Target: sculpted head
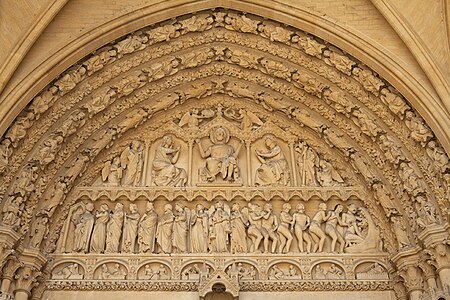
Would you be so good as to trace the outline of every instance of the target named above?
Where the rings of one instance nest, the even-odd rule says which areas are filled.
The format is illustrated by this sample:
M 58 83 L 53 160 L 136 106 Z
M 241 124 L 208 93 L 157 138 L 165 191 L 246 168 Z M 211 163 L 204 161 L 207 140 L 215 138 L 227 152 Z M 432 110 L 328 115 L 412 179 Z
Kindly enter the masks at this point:
M 138 150 L 140 148 L 141 144 L 139 141 L 135 140 L 136 141 L 132 141 L 131 146 L 132 149 L 134 150 Z
M 288 203 L 284 203 L 286 204 L 283 204 L 282 208 L 284 212 L 289 212 L 291 209 L 291 205 Z
M 115 207 L 116 212 L 118 210 L 123 210 L 123 204 L 121 203 L 117 203 Z
M 170 147 L 173 143 L 173 136 L 168 134 L 169 135 L 164 135 L 162 139 L 162 145 L 165 146 Z
M 107 204 L 102 204 L 100 207 L 100 211 L 109 211 L 109 208 Z
M 341 204 L 337 204 L 334 209 L 335 212 L 339 213 L 343 211 L 343 206 Z
M 216 208 L 219 209 L 223 209 L 224 205 L 222 201 L 218 201 L 216 204 Z
M 94 204 L 92 202 L 88 202 L 87 204 L 86 202 L 86 211 L 91 212 L 94 210 Z
M 172 205 L 170 204 L 166 204 L 164 207 L 164 211 L 167 212 L 172 210 Z
M 131 205 L 130 203 L 130 210 L 133 214 L 134 213 L 138 212 L 138 208 L 136 204 L 132 203 Z
M 276 146 L 275 137 L 271 135 L 268 135 L 265 139 L 265 144 L 268 149 L 272 149 Z
M 222 127 L 223 126 L 219 126 L 214 128 L 213 128 L 210 133 L 210 137 L 211 141 L 215 144 L 223 144 L 228 142 L 229 138 L 229 133 L 226 128 Z
M 184 208 L 182 204 L 178 203 L 175 205 L 175 210 L 180 212 L 185 210 L 184 209 Z
M 197 204 L 196 209 L 199 213 L 200 212 L 204 210 L 204 206 L 201 204 Z
M 147 212 L 154 211 L 154 206 L 153 202 L 147 202 L 146 206 L 146 210 L 149 211 Z
M 301 203 L 299 203 L 296 207 L 297 211 L 301 213 L 303 213 L 305 210 L 305 208 L 303 204 Z
M 355 204 L 351 203 L 353 204 L 349 204 L 347 207 L 347 210 L 353 213 L 356 213 L 357 212 L 357 208 Z
M 326 203 L 320 203 L 318 208 L 320 209 L 318 210 L 321 210 L 325 211 L 327 208 Z

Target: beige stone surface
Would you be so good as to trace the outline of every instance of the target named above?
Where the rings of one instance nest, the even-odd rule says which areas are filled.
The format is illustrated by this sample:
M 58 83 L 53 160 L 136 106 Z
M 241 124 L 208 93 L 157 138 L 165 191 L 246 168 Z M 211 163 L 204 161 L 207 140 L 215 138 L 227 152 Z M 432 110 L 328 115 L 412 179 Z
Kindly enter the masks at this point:
M 174 299 L 183 292 L 187 299 L 209 299 L 208 292 L 224 288 L 242 299 L 281 298 L 396 299 L 434 299 L 449 297 L 450 274 L 449 245 L 450 148 L 448 88 L 448 2 L 439 0 L 427 7 L 417 1 L 402 9 L 403 1 L 378 0 L 324 1 L 190 1 L 81 1 L 19 2 L 4 9 L 6 23 L 0 29 L 4 43 L 0 71 L 0 183 L 1 293 L 15 293 L 18 300 L 39 299 L 84 298 L 146 296 Z
M 92 300 L 102 298 L 107 298 L 113 300 L 124 300 L 131 299 L 142 300 L 150 298 L 157 300 L 176 300 L 180 299 L 187 300 L 198 300 L 198 293 L 194 292 L 122 292 L 118 291 L 112 292 L 105 292 L 95 291 L 91 292 L 79 291 L 52 291 L 50 292 L 45 292 L 42 299 L 45 300 L 80 300 L 78 299 Z M 396 298 L 393 292 L 373 292 L 367 291 L 356 294 L 351 292 L 241 292 L 239 296 L 239 300 L 259 300 L 263 299 L 280 300 L 294 300 L 298 299 L 313 300 L 328 300 L 328 299 L 343 300 L 349 299 L 356 300 L 395 300 Z
M 398 36 L 396 30 L 400 31 L 401 27 L 398 23 L 389 25 L 369 0 L 340 1 L 306 1 L 286 2 L 277 2 L 276 9 L 292 13 L 293 11 L 285 8 L 293 8 L 296 12 L 304 14 L 306 22 L 298 22 L 293 15 L 283 21 L 295 25 L 303 24 L 305 29 L 339 45 L 364 62 L 364 52 L 371 48 L 380 50 L 399 65 L 390 69 L 391 74 L 383 74 L 388 80 L 392 76 L 404 75 L 408 89 L 400 88 L 434 129 L 448 151 L 450 147 L 446 123 L 450 116 L 449 104 L 445 100 L 448 94 L 441 87 L 444 82 L 448 82 L 448 75 L 445 79 L 445 70 L 448 70 L 448 38 L 446 44 L 445 33 L 449 29 L 445 27 L 448 13 L 445 13 L 445 4 L 441 7 L 435 4 L 432 15 L 427 8 L 427 18 L 417 17 L 418 23 L 427 21 L 426 26 L 413 27 L 416 33 L 420 36 L 429 47 L 429 52 L 418 45 L 409 43 L 411 36 Z M 143 14 L 151 22 L 182 13 L 184 8 L 175 8 L 148 18 L 148 11 L 159 11 L 162 7 L 159 2 L 154 2 L 149 6 L 143 2 L 134 1 L 130 4 L 122 2 L 86 1 L 71 1 L 59 13 L 41 35 L 16 71 L 15 76 L 8 81 L 8 86 L 0 96 L 0 100 L 3 104 L 2 116 L 6 123 L 0 125 L 0 132 L 4 132 L 7 126 L 37 91 L 71 64 L 99 46 L 117 37 L 112 36 L 108 40 L 102 39 L 93 47 L 83 43 L 75 47 L 82 52 L 48 76 L 49 70 L 42 71 L 50 66 L 59 63 L 53 59 L 59 57 L 58 53 L 64 53 L 69 45 L 80 39 L 88 39 L 96 35 L 95 28 L 104 27 L 103 31 L 119 20 L 127 13 L 138 15 Z M 339 34 L 345 36 L 347 32 L 357 36 L 361 39 L 360 43 L 367 43 L 361 50 L 353 49 L 346 42 L 340 43 L 334 35 L 312 27 L 309 19 L 323 20 L 343 29 Z M 187 11 L 210 7 L 214 5 L 247 10 L 254 13 L 265 10 L 266 5 L 274 5 L 261 1 L 254 4 L 230 1 L 199 4 L 195 4 L 185 1 Z M 432 75 L 434 66 L 422 64 L 424 52 L 429 53 L 437 52 L 437 68 L 441 70 L 441 75 Z M 120 35 L 145 25 L 141 22 L 135 22 L 120 29 Z M 406 5 L 413 12 L 400 18 L 403 20 L 414 19 L 422 9 L 412 9 L 413 5 Z M 384 71 L 382 62 L 365 62 L 382 74 Z M 429 28 L 425 32 L 443 33 L 443 37 L 436 36 L 432 41 L 428 41 L 430 34 L 422 33 L 421 28 Z M 3 78 L 7 79 L 16 68 L 14 64 L 9 67 Z M 35 88 L 30 88 L 32 79 L 45 79 Z M 14 30 L 14 36 L 20 36 L 20 30 Z M 397 86 L 397 80 L 392 78 L 391 82 Z M 432 25 L 433 20 L 444 20 Z M 435 88 L 442 91 L 438 97 Z M 168 6 L 183 4 L 172 2 Z M 27 53 L 25 49 L 19 60 Z M 269 18 L 275 14 L 268 13 Z M 441 3 L 443 1 L 436 1 L 432 3 Z M 425 74 L 420 68 L 426 69 Z M 403 44 L 401 38 L 407 42 Z M 61 7 L 62 1 L 57 4 Z M 396 5 L 394 0 L 392 5 Z M 29 78 L 24 82 L 24 78 Z

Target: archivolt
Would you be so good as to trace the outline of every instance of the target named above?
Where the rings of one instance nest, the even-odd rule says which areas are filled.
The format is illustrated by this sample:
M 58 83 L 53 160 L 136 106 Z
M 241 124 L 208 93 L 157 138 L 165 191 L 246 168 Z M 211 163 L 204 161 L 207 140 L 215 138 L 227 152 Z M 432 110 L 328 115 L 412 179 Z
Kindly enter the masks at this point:
M 419 196 L 440 209 L 439 222 L 447 222 L 449 166 L 447 156 L 430 130 L 420 117 L 394 88 L 363 64 L 330 44 L 307 33 L 256 17 L 228 11 L 208 11 L 144 28 L 98 50 L 65 72 L 36 97 L 10 127 L 1 143 L 2 155 L 0 184 L 5 187 L 4 198 L 5 207 L 21 197 L 26 200 L 21 210 L 21 233 L 25 235 L 29 223 L 40 206 L 39 199 L 47 199 L 58 182 L 64 181 L 66 185 L 59 215 L 62 219 L 70 204 L 70 193 L 77 186 L 90 184 L 103 163 L 115 154 L 144 128 L 158 128 L 160 115 L 169 115 L 204 102 L 214 102 L 218 98 L 241 105 L 252 106 L 263 114 L 276 114 L 292 123 L 293 132 L 298 132 L 299 125 L 304 127 L 304 138 L 323 151 L 338 169 L 351 170 L 347 176 L 366 188 L 367 196 L 366 203 L 374 217 L 380 220 L 391 220 L 391 215 L 400 214 L 411 226 L 414 240 L 411 245 L 418 243 L 415 211 L 424 203 L 417 201 Z M 381 221 L 387 248 L 392 254 L 396 250 L 388 222 Z M 56 238 L 60 223 L 53 219 L 50 242 Z M 75 163 L 81 165 L 80 171 L 67 178 L 67 173 Z M 393 212 L 381 204 L 392 201 L 397 211 Z M 110 135 L 110 140 L 96 148 L 96 142 Z M 129 119 L 141 115 L 133 122 Z

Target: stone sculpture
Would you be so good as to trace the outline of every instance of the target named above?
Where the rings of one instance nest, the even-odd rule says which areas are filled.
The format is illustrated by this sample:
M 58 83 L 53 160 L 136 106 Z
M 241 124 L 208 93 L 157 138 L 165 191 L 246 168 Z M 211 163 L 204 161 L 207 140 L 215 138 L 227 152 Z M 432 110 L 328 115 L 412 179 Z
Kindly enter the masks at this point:
M 125 169 L 125 173 L 123 181 L 123 185 L 128 186 L 135 186 L 139 185 L 141 177 L 142 168 L 143 160 L 143 146 L 141 142 L 137 141 L 133 141 L 130 146 L 123 150 L 120 157 L 121 161 L 121 168 Z
M 187 253 L 188 249 L 188 233 L 190 221 L 190 210 L 178 202 L 175 206 L 173 229 L 172 241 L 173 245 L 173 253 Z
M 106 244 L 107 230 L 107 226 L 110 219 L 110 210 L 107 204 L 102 204 L 99 210 L 96 211 L 95 216 L 96 218 L 90 245 L 90 253 L 104 253 Z
M 59 271 L 55 273 L 52 274 L 52 279 L 69 280 L 79 280 L 84 278 L 83 274 L 80 274 L 79 266 L 80 265 L 76 263 L 72 263 L 64 267 Z
M 204 206 L 198 203 L 195 210 L 193 209 L 191 213 L 190 226 L 190 253 L 207 253 L 208 249 L 209 231 L 209 218 L 208 214 L 205 210 Z
M 322 252 L 325 241 L 326 236 L 323 230 L 321 225 L 327 221 L 331 217 L 331 212 L 326 213 L 327 208 L 325 203 L 321 203 L 318 208 L 318 212 L 314 216 L 311 221 L 310 227 L 309 228 L 309 232 L 311 236 L 314 241 L 313 252 Z
M 146 212 L 142 216 L 139 222 L 138 229 L 138 237 L 139 253 L 152 253 L 156 250 L 155 245 L 156 234 L 158 219 L 158 214 L 155 212 L 153 202 L 148 202 L 146 206 Z
M 299 142 L 298 146 L 295 149 L 299 155 L 297 161 L 298 167 L 300 174 L 300 185 L 307 186 L 317 186 L 317 179 L 316 172 L 319 165 L 319 157 L 315 151 L 309 146 L 304 142 Z
M 248 251 L 247 239 L 246 226 L 248 224 L 248 220 L 247 216 L 240 211 L 240 207 L 238 203 L 234 203 L 232 207 L 230 215 L 231 231 L 230 235 L 231 253 L 247 253 Z
M 173 135 L 165 135 L 157 148 L 155 152 L 155 157 L 152 164 L 153 177 L 154 183 L 158 186 L 171 186 L 184 187 L 187 182 L 187 172 L 182 168 L 174 166 L 178 160 L 180 152 L 180 146 L 174 146 Z
M 305 208 L 303 204 L 298 204 L 296 208 L 296 212 L 293 214 L 293 218 L 291 224 L 298 242 L 298 246 L 299 252 L 304 252 L 303 244 L 306 242 L 306 253 L 310 253 L 312 249 L 312 241 L 307 229 L 311 225 L 311 221 L 310 217 L 305 214 Z
M 119 253 L 120 238 L 122 233 L 124 217 L 123 203 L 116 203 L 114 211 L 111 215 L 109 222 L 107 223 L 107 227 L 106 244 L 105 253 Z
M 239 153 L 241 143 L 236 150 L 232 146 L 228 144 L 230 139 L 230 133 L 225 127 L 220 126 L 212 128 L 209 136 L 211 143 L 213 144 L 206 149 L 204 149 L 199 138 L 195 141 L 199 147 L 200 153 L 202 158 L 206 158 L 206 166 L 199 170 L 201 182 L 213 182 L 216 180 L 216 176 L 220 174 L 223 181 L 231 182 L 235 182 L 239 180 L 239 169 L 237 160 L 237 156 Z
M 123 233 L 122 240 L 122 244 L 121 251 L 124 253 L 134 253 L 135 243 L 136 242 L 138 225 L 140 218 L 140 214 L 139 214 L 137 205 L 132 203 L 130 206 L 130 213 L 125 213 L 124 218 Z
M 95 220 L 95 216 L 92 213 L 94 209 L 94 204 L 90 202 L 86 204 L 84 211 L 78 218 L 73 221 L 75 225 L 74 238 L 74 246 L 73 251 L 78 252 L 89 253 L 89 246 L 92 232 Z
M 231 230 L 230 219 L 230 208 L 221 201 L 218 201 L 215 205 L 211 206 L 210 211 L 210 222 L 211 226 L 210 237 L 210 244 L 211 246 L 210 251 L 215 253 L 228 252 L 228 242 L 229 244 L 228 235 Z
M 48 216 L 44 215 L 41 215 L 36 217 L 36 218 L 32 224 L 30 230 L 30 239 L 29 246 L 33 248 L 38 249 L 40 248 L 41 244 L 48 232 Z
M 173 213 L 171 204 L 166 204 L 164 207 L 164 212 L 160 219 L 158 223 L 156 237 L 157 235 L 156 241 L 159 246 L 162 253 L 172 253 L 172 236 L 174 221 L 175 217 Z
M 291 204 L 285 203 L 282 208 L 282 212 L 280 214 L 280 218 L 278 226 L 276 230 L 277 230 L 280 242 L 278 253 L 289 253 L 290 251 L 291 245 L 293 241 L 293 236 L 290 230 L 290 226 L 293 224 L 294 220 L 290 214 Z
M 270 186 L 277 185 L 286 186 L 290 184 L 290 170 L 289 166 L 280 146 L 276 142 L 273 136 L 269 135 L 264 138 L 264 148 L 255 150 L 257 157 L 261 164 L 257 170 L 256 169 L 255 185 L 260 186 Z

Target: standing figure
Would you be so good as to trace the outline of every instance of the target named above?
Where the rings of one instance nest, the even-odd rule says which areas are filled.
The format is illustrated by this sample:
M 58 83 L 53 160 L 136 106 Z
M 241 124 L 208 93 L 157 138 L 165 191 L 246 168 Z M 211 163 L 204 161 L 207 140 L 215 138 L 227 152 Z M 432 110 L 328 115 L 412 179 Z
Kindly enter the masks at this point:
M 138 239 L 139 253 L 153 253 L 155 249 L 155 243 L 157 224 L 158 220 L 158 216 L 154 209 L 154 206 L 152 202 L 147 202 L 146 209 L 146 213 L 142 215 L 142 216 L 139 222 L 138 229 Z
M 189 224 L 190 223 L 189 216 L 190 210 L 178 203 L 175 206 L 175 211 L 174 215 L 175 215 L 173 226 L 173 245 L 174 253 L 186 253 L 188 249 L 187 243 Z
M 297 210 L 295 214 L 294 212 L 292 226 L 294 230 L 295 235 L 298 241 L 299 252 L 304 252 L 303 243 L 305 240 L 306 244 L 306 252 L 309 253 L 311 252 L 312 241 L 310 236 L 308 232 L 306 231 L 310 225 L 311 221 L 309 216 L 305 214 L 305 209 L 304 205 L 300 203 L 296 208 Z
M 274 213 L 273 214 L 273 209 L 271 204 L 268 203 L 264 205 L 263 218 L 261 219 L 262 229 L 261 231 L 264 237 L 264 251 L 266 254 L 269 250 L 269 241 L 272 240 L 271 253 L 275 253 L 278 242 L 278 237 L 276 233 L 278 226 L 278 219 Z
M 345 246 L 346 247 L 363 241 L 362 234 L 357 222 L 362 220 L 362 218 L 357 216 L 357 208 L 355 204 L 352 203 L 347 206 L 347 212 L 342 214 L 342 225 L 348 227 L 344 234 Z
M 106 248 L 104 253 L 118 253 L 119 251 L 120 240 L 122 233 L 123 223 L 124 219 L 124 215 L 123 204 L 117 203 L 109 221 L 107 225 Z
M 209 226 L 208 221 L 208 215 L 205 211 L 204 205 L 199 204 L 196 206 L 196 210 L 192 209 L 190 224 L 190 253 L 207 253 L 208 243 Z
M 36 220 L 32 223 L 30 231 L 30 240 L 29 244 L 31 248 L 34 248 L 39 249 L 42 242 L 46 235 L 48 231 L 47 225 L 48 223 L 48 216 L 44 214 L 44 215 L 37 216 Z
M 260 167 L 256 171 L 255 185 L 260 186 L 268 186 L 277 185 L 288 186 L 290 182 L 290 172 L 289 167 L 281 148 L 276 142 L 274 137 L 270 135 L 265 137 L 264 144 L 266 148 L 261 150 L 256 150 L 256 154 L 258 159 L 261 163 Z
M 195 140 L 199 147 L 201 157 L 206 159 L 206 166 L 200 169 L 200 179 L 204 182 L 212 182 L 216 180 L 216 176 L 220 174 L 222 179 L 231 182 L 238 180 L 239 176 L 239 169 L 237 163 L 237 156 L 240 149 L 241 143 L 235 151 L 233 147 L 228 144 L 230 137 L 229 131 L 223 127 L 219 126 L 211 129 L 210 134 L 210 139 L 212 143 L 205 151 L 199 139 Z
M 172 205 L 167 203 L 164 207 L 164 212 L 159 221 L 156 234 L 157 238 L 157 244 L 159 245 L 161 252 L 166 253 L 172 253 L 172 234 L 174 222 L 175 217 L 172 211 Z
M 316 170 L 319 166 L 319 158 L 316 152 L 309 146 L 304 142 L 300 142 L 298 146 L 294 149 L 300 154 L 297 160 L 298 167 L 300 174 L 300 185 L 305 186 L 317 186 Z
M 277 230 L 280 238 L 279 253 L 288 253 L 290 250 L 291 245 L 293 240 L 293 236 L 289 229 L 289 225 L 293 223 L 293 216 L 290 215 L 291 206 L 289 203 L 285 203 L 284 205 L 283 203 L 282 211 L 280 215 L 280 223 Z
M 391 218 L 393 224 L 392 225 L 397 241 L 399 250 L 412 246 L 410 241 L 408 232 L 404 221 L 401 217 L 397 216 Z
M 109 186 L 118 186 L 120 185 L 123 174 L 123 170 L 121 166 L 121 164 L 120 157 L 114 157 L 112 160 L 105 162 L 104 166 L 102 170 L 102 180 Z
M 107 204 L 102 204 L 98 210 L 95 215 L 96 219 L 95 224 L 92 235 L 90 247 L 90 253 L 104 253 L 106 244 L 107 225 L 110 219 L 110 210 Z
M 339 204 L 335 206 L 334 210 L 330 211 L 329 213 L 329 217 L 326 222 L 325 229 L 325 233 L 332 239 L 331 248 L 331 252 L 334 253 L 335 251 L 336 246 L 336 242 L 339 242 L 340 246 L 339 249 L 339 253 L 343 253 L 345 243 L 343 238 L 341 234 L 337 229 L 338 222 L 342 226 L 342 222 L 340 218 L 340 214 L 342 213 L 343 209 L 342 205 Z
M 143 146 L 141 142 L 137 141 L 132 141 L 131 146 L 127 147 L 122 153 L 120 157 L 121 159 L 121 165 L 124 170 L 126 167 L 123 183 L 126 186 L 137 186 L 140 181 L 143 162 Z
M 80 252 L 89 253 L 89 244 L 92 231 L 94 225 L 95 219 L 94 215 L 92 213 L 94 206 L 92 202 L 87 203 L 84 211 L 76 221 L 75 219 L 75 227 L 74 246 L 73 250 L 76 252 Z
M 162 140 L 155 153 L 155 157 L 152 165 L 153 177 L 154 183 L 158 186 L 166 186 L 185 187 L 187 180 L 187 175 L 186 171 L 182 168 L 176 167 L 175 164 L 178 160 L 180 152 L 180 146 L 175 147 L 172 135 L 165 135 Z
M 230 216 L 231 226 L 231 253 L 247 253 L 248 251 L 246 228 L 248 221 L 244 214 L 241 213 L 239 203 L 234 203 L 232 207 Z
M 227 246 L 229 242 L 228 238 L 228 234 L 229 234 L 231 230 L 230 221 L 230 216 L 228 212 L 224 210 L 224 204 L 222 201 L 218 201 L 213 209 L 215 209 L 210 216 L 210 223 L 212 228 L 212 232 L 210 234 L 210 239 L 212 239 L 212 251 L 220 253 L 228 251 Z
M 318 251 L 319 253 L 323 251 L 323 248 L 326 236 L 324 231 L 322 230 L 321 225 L 322 224 L 327 221 L 330 216 L 331 216 L 331 212 L 330 211 L 327 215 L 326 212 L 326 208 L 327 208 L 325 203 L 321 203 L 318 208 L 319 210 L 314 216 L 311 222 L 309 229 L 311 236 L 315 243 L 313 248 L 313 252 L 314 252 Z
M 130 206 L 130 213 L 126 213 L 124 219 L 124 227 L 122 241 L 122 253 L 134 253 L 134 250 L 136 241 L 138 225 L 140 219 L 140 215 L 138 211 L 138 208 L 136 204 L 132 203 Z
M 247 206 L 250 208 L 249 219 L 249 223 L 250 225 L 248 229 L 248 235 L 252 241 L 252 244 L 250 250 L 251 251 L 255 253 L 259 253 L 260 252 L 259 247 L 261 242 L 263 238 L 262 229 L 262 219 L 263 217 L 261 207 L 257 204 L 253 204 L 251 203 Z

